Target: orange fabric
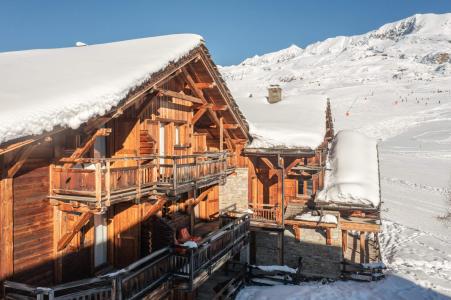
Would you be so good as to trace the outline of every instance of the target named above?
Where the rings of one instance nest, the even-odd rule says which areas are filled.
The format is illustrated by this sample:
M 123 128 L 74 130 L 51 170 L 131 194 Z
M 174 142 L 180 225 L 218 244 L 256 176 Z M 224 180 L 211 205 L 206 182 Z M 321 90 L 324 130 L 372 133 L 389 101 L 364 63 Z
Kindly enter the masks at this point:
M 186 241 L 190 240 L 191 236 L 186 227 L 182 228 L 181 228 L 179 232 L 179 240 Z
M 179 236 L 178 241 L 181 243 L 183 243 L 187 241 L 191 241 L 198 242 L 202 240 L 202 238 L 198 236 L 191 236 L 187 228 L 186 227 L 179 229 Z

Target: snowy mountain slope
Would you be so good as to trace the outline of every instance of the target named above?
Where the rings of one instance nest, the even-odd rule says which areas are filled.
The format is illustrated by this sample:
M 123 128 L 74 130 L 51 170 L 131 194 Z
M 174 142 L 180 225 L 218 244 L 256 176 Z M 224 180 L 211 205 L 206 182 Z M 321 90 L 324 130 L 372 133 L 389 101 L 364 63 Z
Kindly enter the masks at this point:
M 383 237 L 385 249 L 386 261 L 394 277 L 411 281 L 406 290 L 422 289 L 422 293 L 431 289 L 439 293 L 427 295 L 431 298 L 441 298 L 440 294 L 445 295 L 451 295 L 451 232 L 450 223 L 444 223 L 437 218 L 450 210 L 451 204 L 447 197 L 451 188 L 451 14 L 436 15 L 426 14 L 413 16 L 397 22 L 387 24 L 376 30 L 357 36 L 332 38 L 308 46 L 304 49 L 295 46 L 276 52 L 247 59 L 238 65 L 223 67 L 221 71 L 240 107 L 251 124 L 251 132 L 259 133 L 259 129 L 265 126 L 262 122 L 271 119 L 271 115 L 261 115 L 267 112 L 276 115 L 289 110 L 291 116 L 302 115 L 301 107 L 296 104 L 297 99 L 316 108 L 318 99 L 330 98 L 336 129 L 356 129 L 380 141 L 380 152 L 382 184 L 383 217 L 386 221 Z M 280 84 L 287 101 L 271 105 L 266 102 L 266 89 L 269 84 Z M 293 117 L 287 133 L 308 126 L 303 119 Z M 386 288 L 396 286 L 393 278 L 379 284 Z M 271 135 L 289 136 L 279 127 Z M 398 295 L 405 285 L 398 285 L 401 289 L 393 290 L 393 295 Z M 383 294 L 378 299 L 383 299 L 389 294 Z M 424 298 L 422 294 L 412 298 Z

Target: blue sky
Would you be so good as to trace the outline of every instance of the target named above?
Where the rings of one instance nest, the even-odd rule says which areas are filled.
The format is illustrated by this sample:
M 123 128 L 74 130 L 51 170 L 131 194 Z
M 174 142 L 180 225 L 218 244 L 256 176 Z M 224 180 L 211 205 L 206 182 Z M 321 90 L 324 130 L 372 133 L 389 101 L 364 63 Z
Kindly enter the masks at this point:
M 0 52 L 25 49 L 63 47 L 72 46 L 77 40 L 91 44 L 174 33 L 192 32 L 200 34 L 204 37 L 216 63 L 223 65 L 236 64 L 248 57 L 281 49 L 294 44 L 304 47 L 310 43 L 339 35 L 350 35 L 364 33 L 388 22 L 395 21 L 417 13 L 440 13 L 451 12 L 451 0 L 359 0 L 273 1 L 234 0 L 222 1 L 143 1 L 139 0 L 127 1 L 89 1 L 79 0 L 75 1 L 0 0 Z

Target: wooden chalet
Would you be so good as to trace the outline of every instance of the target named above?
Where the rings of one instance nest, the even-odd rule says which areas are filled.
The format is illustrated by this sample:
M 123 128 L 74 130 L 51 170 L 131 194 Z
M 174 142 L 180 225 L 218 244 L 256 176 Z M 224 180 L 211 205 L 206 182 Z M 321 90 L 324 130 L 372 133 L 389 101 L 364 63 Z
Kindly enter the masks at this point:
M 315 148 L 304 146 L 287 146 L 255 147 L 251 144 L 245 148 L 244 153 L 249 160 L 248 202 L 251 212 L 251 247 L 250 262 L 257 265 L 286 265 L 296 268 L 302 266 L 302 275 L 308 277 L 325 277 L 338 278 L 347 270 L 359 270 L 354 266 L 364 263 L 381 262 L 377 233 L 380 232 L 379 207 L 365 211 L 364 207 L 341 206 L 319 201 L 317 196 L 322 190 L 331 188 L 325 186 L 325 175 L 328 169 L 326 164 L 331 143 L 334 139 L 334 129 L 330 101 L 325 104 L 325 127 L 318 132 L 324 132 L 323 141 Z M 292 126 L 290 119 L 286 126 Z M 357 237 L 354 232 L 361 232 Z M 303 118 L 301 112 L 299 118 Z
M 100 71 L 92 66 L 105 61 L 114 83 L 115 75 L 128 76 L 117 69 L 126 64 L 127 48 L 139 53 L 155 48 L 161 51 L 150 57 L 165 67 L 150 71 L 138 85 L 130 86 L 122 98 L 104 113 L 90 116 L 75 129 L 61 124 L 46 132 L 9 138 L 0 145 L 0 280 L 3 284 L 3 294 L 8 299 L 116 299 L 169 298 L 190 299 L 214 271 L 246 249 L 250 220 L 247 214 L 224 215 L 219 210 L 219 185 L 224 184 L 237 167 L 247 167 L 241 152 L 250 138 L 247 124 L 220 75 L 200 37 L 193 35 L 174 35 L 161 46 L 155 38 L 69 49 L 67 53 L 74 64 L 81 64 L 88 70 L 78 76 L 94 76 Z M 57 61 L 52 66 L 53 73 L 51 79 L 57 87 L 68 68 Z M 182 54 L 160 62 L 160 56 L 180 46 L 179 40 L 194 41 L 180 50 Z M 33 58 L 22 58 L 30 64 L 54 57 L 46 52 L 35 51 Z M 40 81 L 45 74 L 33 70 L 22 74 L 25 79 Z M 286 159 L 286 173 L 293 172 L 293 160 Z M 0 72 L 9 72 L 15 64 L 2 64 Z M 48 51 L 62 58 L 66 53 L 56 49 Z M 261 163 L 276 165 L 274 158 L 267 158 Z M 34 85 L 29 86 L 23 80 L 23 89 L 33 89 Z M 39 97 L 40 89 L 29 91 Z

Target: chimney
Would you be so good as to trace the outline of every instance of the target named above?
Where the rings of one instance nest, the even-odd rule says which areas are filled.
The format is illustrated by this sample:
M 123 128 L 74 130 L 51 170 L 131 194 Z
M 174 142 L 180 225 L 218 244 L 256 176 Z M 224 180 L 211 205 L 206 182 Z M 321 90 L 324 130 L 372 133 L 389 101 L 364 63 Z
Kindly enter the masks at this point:
M 279 102 L 282 100 L 282 90 L 280 86 L 275 84 L 273 84 L 268 87 L 268 91 L 267 102 L 271 104 Z

